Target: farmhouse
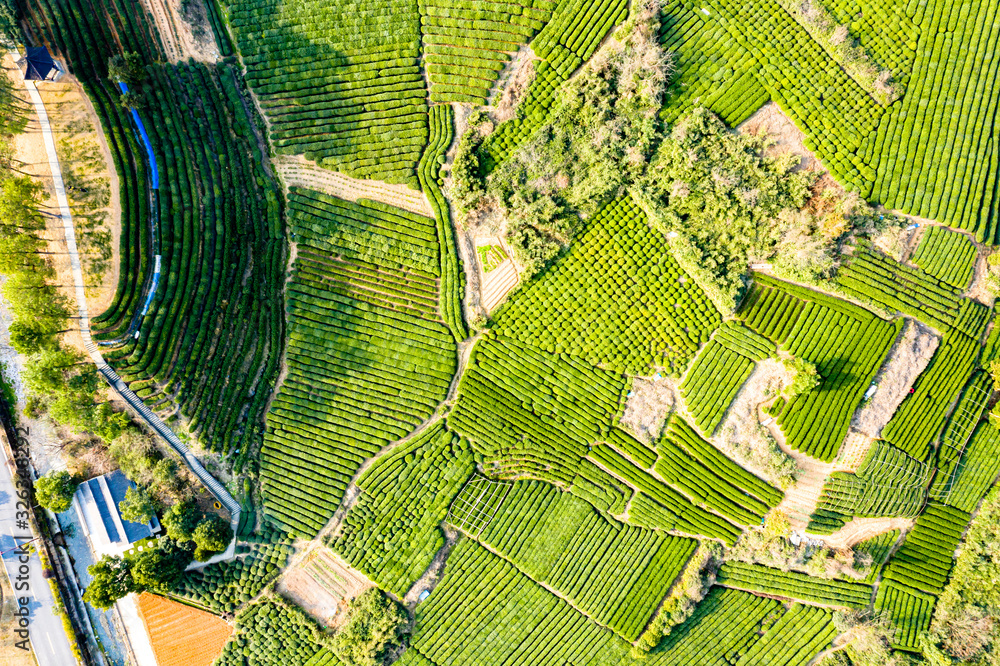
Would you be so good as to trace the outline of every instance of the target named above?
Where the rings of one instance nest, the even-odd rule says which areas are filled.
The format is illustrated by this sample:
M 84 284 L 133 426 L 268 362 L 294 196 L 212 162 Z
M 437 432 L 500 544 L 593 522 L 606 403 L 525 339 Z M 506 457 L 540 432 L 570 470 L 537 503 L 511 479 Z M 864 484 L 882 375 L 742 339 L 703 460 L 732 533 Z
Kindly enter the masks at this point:
M 131 548 L 134 543 L 152 536 L 161 529 L 155 515 L 150 523 L 142 524 L 125 520 L 121 517 L 118 505 L 125 496 L 126 491 L 135 485 L 118 470 L 108 474 L 91 479 L 79 485 L 73 499 L 73 504 L 79 516 L 93 551 L 98 558 L 108 555 L 120 556 Z

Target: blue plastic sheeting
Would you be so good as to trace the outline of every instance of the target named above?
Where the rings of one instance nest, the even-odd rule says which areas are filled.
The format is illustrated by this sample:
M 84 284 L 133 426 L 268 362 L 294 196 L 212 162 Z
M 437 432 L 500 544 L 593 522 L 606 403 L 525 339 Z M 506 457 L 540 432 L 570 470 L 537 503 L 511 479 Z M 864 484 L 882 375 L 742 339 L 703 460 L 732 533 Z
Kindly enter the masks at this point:
M 154 271 L 150 288 L 145 302 L 141 312 L 142 317 L 146 315 L 156 293 L 160 276 L 161 259 L 161 255 L 156 255 L 154 263 Z
M 151 144 L 144 126 L 136 110 L 132 108 L 131 112 L 145 147 L 151 168 L 151 188 L 158 191 L 158 168 Z M 128 93 L 128 86 L 123 82 L 118 83 L 122 93 Z

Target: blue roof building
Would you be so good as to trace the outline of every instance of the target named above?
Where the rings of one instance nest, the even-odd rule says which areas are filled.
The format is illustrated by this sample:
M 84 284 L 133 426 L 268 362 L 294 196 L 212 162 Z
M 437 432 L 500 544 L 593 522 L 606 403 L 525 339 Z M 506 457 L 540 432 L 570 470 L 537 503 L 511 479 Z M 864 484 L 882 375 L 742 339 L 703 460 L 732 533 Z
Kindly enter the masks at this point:
M 132 548 L 133 543 L 153 536 L 160 528 L 157 518 L 153 517 L 149 524 L 141 524 L 122 519 L 118 506 L 129 488 L 135 486 L 121 471 L 117 470 L 110 473 L 79 484 L 74 496 L 74 504 L 93 550 L 98 558 L 108 555 L 121 555 Z

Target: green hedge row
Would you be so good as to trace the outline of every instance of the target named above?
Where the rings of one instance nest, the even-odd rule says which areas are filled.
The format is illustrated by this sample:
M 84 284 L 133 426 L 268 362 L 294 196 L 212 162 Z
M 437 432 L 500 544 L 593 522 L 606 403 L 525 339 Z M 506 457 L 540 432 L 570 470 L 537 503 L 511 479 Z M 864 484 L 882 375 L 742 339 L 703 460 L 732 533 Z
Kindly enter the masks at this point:
M 734 666 L 777 666 L 809 663 L 812 659 L 830 644 L 838 632 L 833 620 L 833 613 L 825 609 L 806 606 L 796 603 L 766 630 L 763 637 L 742 654 L 739 659 L 733 662 Z
M 971 518 L 970 514 L 949 506 L 931 502 L 921 515 L 899 549 L 890 560 L 883 574 L 883 579 L 892 581 L 933 594 L 938 594 L 943 590 L 953 563 L 954 553 Z
M 657 445 L 658 458 L 655 465 L 656 473 L 671 485 L 679 489 L 696 503 L 704 505 L 737 524 L 752 526 L 760 524 L 764 515 L 780 501 L 781 493 L 742 469 L 701 438 L 686 422 L 674 415 Z M 744 483 L 768 498 L 770 502 L 754 496 L 744 487 Z
M 927 273 L 960 290 L 966 289 L 972 279 L 977 257 L 976 247 L 968 236 L 942 227 L 932 226 L 926 230 L 910 260 Z
M 680 386 L 680 390 L 688 409 L 694 418 L 696 424 L 701 431 L 711 436 L 721 423 L 731 403 L 754 369 L 754 361 L 722 344 L 713 339 L 701 350 L 691 365 Z
M 914 391 L 906 397 L 882 432 L 883 437 L 913 457 L 925 460 L 945 424 L 950 406 L 958 395 L 973 369 L 980 347 L 976 341 L 957 331 L 948 331 L 943 337 L 929 365 L 917 379 L 913 387 Z
M 291 5 L 242 0 L 228 1 L 229 19 L 237 45 L 247 67 L 247 78 L 268 118 L 274 144 L 278 152 L 298 154 L 358 178 L 371 178 L 418 187 L 416 168 L 427 139 L 427 93 L 419 68 L 421 35 L 420 16 L 416 1 L 394 0 L 376 5 L 355 2 L 340 3 L 334 9 L 320 0 L 308 0 Z M 415 129 L 399 129 L 417 123 Z
M 872 590 L 869 585 L 852 581 L 814 578 L 805 574 L 736 561 L 726 561 L 718 572 L 717 583 L 721 585 L 764 594 L 790 598 L 810 603 L 851 608 L 863 608 L 869 605 Z
M 440 170 L 453 139 L 453 110 L 448 106 L 433 106 L 430 113 L 431 138 L 419 164 L 418 171 L 421 186 L 434 212 L 437 230 L 441 279 L 439 288 L 441 316 L 457 341 L 464 340 L 469 335 L 465 324 L 462 303 L 465 291 L 465 274 L 462 267 L 450 214 L 450 207 L 441 190 L 443 180 L 440 175 Z
M 828 462 L 834 459 L 848 430 L 853 413 L 879 368 L 902 324 L 887 322 L 856 305 L 823 293 L 760 275 L 754 277 L 757 283 L 742 304 L 739 315 L 748 327 L 780 344 L 793 355 L 814 363 L 821 380 L 818 386 L 789 400 L 780 413 L 778 421 L 791 447 Z
M 282 664 L 289 666 L 340 665 L 338 660 L 329 660 L 330 654 L 323 646 L 325 641 L 317 625 L 300 610 L 274 597 L 267 597 L 241 610 L 236 617 L 235 630 L 214 663 L 218 666 L 243 666 L 248 663 L 259 664 Z
M 936 597 L 891 580 L 883 580 L 879 586 L 874 606 L 875 610 L 887 614 L 894 630 L 892 647 L 902 650 L 919 652 L 919 636 L 930 628 L 932 613 L 936 601 Z
M 477 344 L 459 384 L 457 403 L 448 418 L 449 427 L 472 440 L 487 473 L 504 478 L 529 477 L 571 485 L 591 444 L 604 438 L 619 410 L 624 384 L 622 376 L 591 367 L 571 357 L 550 354 L 491 333 Z
M 290 230 L 299 254 L 286 289 L 288 304 L 288 374 L 272 405 L 260 463 L 265 512 L 292 532 L 314 534 L 325 524 L 358 467 L 385 445 L 403 437 L 434 411 L 446 393 L 456 366 L 454 338 L 439 319 L 437 301 L 439 263 L 436 225 L 431 219 L 373 201 L 350 202 L 293 187 L 288 200 Z
M 630 506 L 629 521 L 637 525 L 720 539 L 732 546 L 741 532 L 740 528 L 722 517 L 698 506 L 673 487 L 662 482 L 651 474 L 645 472 L 606 445 L 598 445 L 593 448 L 591 458 L 600 465 L 632 486 L 637 492 Z M 642 507 L 633 514 L 633 510 L 638 503 Z

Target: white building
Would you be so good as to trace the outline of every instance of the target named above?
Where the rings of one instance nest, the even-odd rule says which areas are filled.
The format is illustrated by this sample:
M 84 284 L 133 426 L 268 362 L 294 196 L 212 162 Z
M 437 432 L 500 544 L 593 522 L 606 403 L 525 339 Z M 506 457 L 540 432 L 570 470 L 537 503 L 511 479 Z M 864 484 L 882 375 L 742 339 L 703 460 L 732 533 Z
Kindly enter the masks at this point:
M 116 471 L 79 484 L 72 500 L 95 555 L 98 559 L 106 555 L 123 555 L 136 542 L 154 535 L 160 528 L 157 518 L 153 517 L 150 523 L 140 524 L 122 519 L 118 506 L 130 487 L 135 487 L 133 483 L 127 479 L 121 471 Z

